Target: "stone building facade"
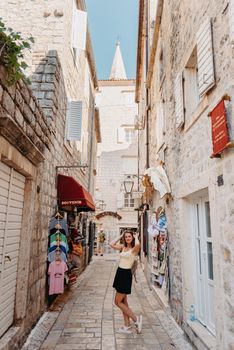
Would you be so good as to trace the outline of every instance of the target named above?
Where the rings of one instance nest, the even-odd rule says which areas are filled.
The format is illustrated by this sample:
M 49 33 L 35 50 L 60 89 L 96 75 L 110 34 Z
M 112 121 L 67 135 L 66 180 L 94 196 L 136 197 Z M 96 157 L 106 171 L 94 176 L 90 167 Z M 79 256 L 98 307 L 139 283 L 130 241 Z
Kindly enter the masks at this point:
M 116 49 L 109 80 L 99 80 L 99 90 L 96 96 L 96 102 L 99 109 L 100 117 L 100 123 L 102 138 L 102 142 L 98 146 L 97 171 L 97 178 L 95 196 L 99 209 L 97 212 L 97 224 L 98 230 L 103 229 L 106 233 L 109 240 L 117 236 L 122 229 L 127 228 L 136 229 L 137 225 L 137 214 L 134 210 L 134 198 L 129 194 L 125 194 L 123 182 L 129 174 L 135 184 L 134 190 L 136 190 L 137 184 L 136 178 L 137 172 L 137 136 L 134 127 L 134 119 L 137 112 L 137 106 L 134 101 L 135 91 L 135 81 L 131 79 L 127 79 L 120 49 L 120 46 L 118 42 Z M 113 216 L 113 213 L 120 215 L 120 217 Z M 103 215 L 99 219 L 99 214 Z
M 94 189 L 94 175 L 96 171 L 96 158 L 97 144 L 100 140 L 99 114 L 94 105 L 95 91 L 97 87 L 97 80 L 90 38 L 88 30 L 85 50 L 74 50 L 71 39 L 74 28 L 73 16 L 76 9 L 85 10 L 84 2 L 56 1 L 45 2 L 41 1 L 29 2 L 20 0 L 15 2 L 1 1 L 0 12 L 4 22 L 16 31 L 20 30 L 23 35 L 32 34 L 35 41 L 31 52 L 27 57 L 29 68 L 28 73 L 33 83 L 30 87 L 21 82 L 11 87 L 7 87 L 4 68 L 0 73 L 0 175 L 1 199 L 0 242 L 1 271 L 0 276 L 0 308 L 1 312 L 0 329 L 0 349 L 19 348 L 27 334 L 47 307 L 47 287 L 46 283 L 47 267 L 48 228 L 49 220 L 57 208 L 57 173 L 61 172 L 74 177 L 92 196 Z M 79 140 L 68 140 L 67 127 L 70 101 L 82 101 L 82 125 Z M 81 165 L 87 165 L 87 168 L 62 169 L 57 170 L 57 166 Z
M 167 297 L 172 314 L 194 343 L 198 349 L 233 349 L 234 343 L 233 318 L 233 280 L 231 272 L 233 268 L 233 190 L 233 171 L 234 161 L 233 148 L 226 148 L 219 157 L 210 158 L 213 152 L 210 113 L 226 94 L 230 97 L 230 101 L 225 100 L 230 146 L 233 145 L 233 127 L 234 123 L 233 104 L 234 91 L 233 86 L 233 17 L 234 1 L 189 1 L 141 1 L 139 15 L 138 60 L 136 99 L 139 103 L 139 110 L 143 112 L 139 117 L 145 119 L 145 125 L 140 132 L 143 139 L 147 137 L 147 122 L 149 143 L 148 154 L 149 158 L 148 167 L 155 167 L 159 162 L 163 163 L 171 186 L 171 196 L 160 198 L 159 191 L 154 191 L 149 202 L 149 217 L 160 206 L 164 207 L 168 223 L 169 293 Z M 191 305 L 194 305 L 196 321 L 191 321 Z M 140 161 L 145 165 L 146 150 L 143 150 Z M 145 261 L 150 275 L 151 262 L 150 257 Z M 148 61 L 145 60 L 145 50 L 148 50 Z M 149 35 L 149 42 L 145 40 L 146 31 Z M 158 295 L 162 297 L 162 290 L 157 290 Z

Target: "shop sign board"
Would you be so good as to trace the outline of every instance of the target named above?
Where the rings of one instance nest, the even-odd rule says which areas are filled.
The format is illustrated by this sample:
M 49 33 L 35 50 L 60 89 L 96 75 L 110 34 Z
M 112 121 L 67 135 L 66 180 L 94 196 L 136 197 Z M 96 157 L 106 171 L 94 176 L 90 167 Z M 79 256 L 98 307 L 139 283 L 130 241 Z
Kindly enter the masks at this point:
M 215 157 L 219 157 L 219 156 L 223 151 L 225 149 L 229 147 L 229 139 L 227 123 L 227 119 L 225 105 L 224 100 L 223 98 L 209 114 L 211 118 L 212 137 L 213 151 L 211 158 Z
M 73 205 L 77 205 L 77 206 L 82 204 L 82 201 L 80 200 L 70 200 L 66 201 L 61 201 L 61 205 L 64 206 Z

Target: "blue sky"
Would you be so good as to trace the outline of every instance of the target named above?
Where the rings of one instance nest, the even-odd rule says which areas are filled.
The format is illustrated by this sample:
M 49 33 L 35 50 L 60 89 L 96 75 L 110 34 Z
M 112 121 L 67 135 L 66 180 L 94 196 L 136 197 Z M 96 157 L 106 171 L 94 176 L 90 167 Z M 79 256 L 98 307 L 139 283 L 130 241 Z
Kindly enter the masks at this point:
M 86 0 L 88 14 L 89 26 L 91 34 L 98 75 L 98 79 L 108 79 L 114 55 L 116 43 L 118 39 L 120 42 L 123 59 L 125 66 L 128 79 L 129 78 L 135 78 L 136 70 L 136 55 L 137 37 L 138 15 L 138 0 Z

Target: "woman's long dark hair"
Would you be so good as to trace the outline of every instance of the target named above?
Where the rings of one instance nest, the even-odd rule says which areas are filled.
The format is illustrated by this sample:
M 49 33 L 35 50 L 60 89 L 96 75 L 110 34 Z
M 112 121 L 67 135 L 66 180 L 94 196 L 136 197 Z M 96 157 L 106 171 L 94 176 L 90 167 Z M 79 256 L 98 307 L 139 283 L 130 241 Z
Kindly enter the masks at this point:
M 135 245 L 135 239 L 133 235 L 133 232 L 129 231 L 125 231 L 124 233 L 123 240 L 124 246 L 127 247 L 127 243 L 125 237 L 126 234 L 131 234 L 133 238 L 132 242 L 131 243 L 132 249 Z

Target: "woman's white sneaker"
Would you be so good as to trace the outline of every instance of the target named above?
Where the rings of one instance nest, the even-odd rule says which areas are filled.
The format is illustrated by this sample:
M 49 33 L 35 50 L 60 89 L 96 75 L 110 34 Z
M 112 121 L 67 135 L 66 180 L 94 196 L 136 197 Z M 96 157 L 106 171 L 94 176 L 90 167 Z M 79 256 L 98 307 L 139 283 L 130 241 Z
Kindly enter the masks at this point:
M 135 323 L 136 328 L 137 332 L 137 333 L 141 333 L 142 329 L 143 318 L 141 314 L 140 316 L 137 316 L 137 321 Z
M 131 327 L 122 326 L 124 327 L 120 327 L 117 331 L 117 333 L 124 334 L 132 334 L 132 332 Z

